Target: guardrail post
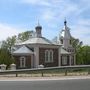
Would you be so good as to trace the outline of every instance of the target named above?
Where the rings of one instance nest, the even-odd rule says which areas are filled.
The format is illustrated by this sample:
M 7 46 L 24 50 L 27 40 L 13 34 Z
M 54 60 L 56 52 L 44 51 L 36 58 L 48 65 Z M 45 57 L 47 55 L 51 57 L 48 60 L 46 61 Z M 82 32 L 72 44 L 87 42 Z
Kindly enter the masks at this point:
M 90 73 L 90 69 L 88 69 L 88 76 Z
M 41 74 L 42 78 L 44 76 L 43 72 L 42 70 Z
M 16 77 L 18 77 L 18 74 L 16 72 Z
M 65 71 L 65 76 L 67 76 L 67 68 Z

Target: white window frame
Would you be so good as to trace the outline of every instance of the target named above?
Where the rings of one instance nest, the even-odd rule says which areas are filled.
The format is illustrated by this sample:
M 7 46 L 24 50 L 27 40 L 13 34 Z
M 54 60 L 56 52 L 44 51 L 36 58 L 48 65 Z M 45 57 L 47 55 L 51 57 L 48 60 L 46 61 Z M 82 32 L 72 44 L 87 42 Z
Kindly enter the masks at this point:
M 62 56 L 62 65 L 67 65 L 67 56 Z
M 45 50 L 45 61 L 46 63 L 50 63 L 53 62 L 53 50 Z M 51 55 L 50 56 L 50 54 L 51 54 Z
M 49 56 L 50 62 L 53 62 L 53 50 L 50 50 L 49 52 Z M 51 55 L 50 56 L 50 54 L 51 54 Z
M 20 56 L 20 67 L 22 68 L 26 67 L 26 57 L 22 56 L 21 58 Z
M 48 57 L 49 51 L 47 50 L 45 50 L 45 62 L 48 62 Z

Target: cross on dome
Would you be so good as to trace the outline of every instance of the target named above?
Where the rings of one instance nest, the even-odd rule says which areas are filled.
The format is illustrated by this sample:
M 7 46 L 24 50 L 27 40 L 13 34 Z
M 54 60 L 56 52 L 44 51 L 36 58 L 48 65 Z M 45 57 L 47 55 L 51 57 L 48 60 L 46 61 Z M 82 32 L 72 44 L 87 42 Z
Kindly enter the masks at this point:
M 66 19 L 65 18 L 64 24 L 66 27 L 67 23 Z

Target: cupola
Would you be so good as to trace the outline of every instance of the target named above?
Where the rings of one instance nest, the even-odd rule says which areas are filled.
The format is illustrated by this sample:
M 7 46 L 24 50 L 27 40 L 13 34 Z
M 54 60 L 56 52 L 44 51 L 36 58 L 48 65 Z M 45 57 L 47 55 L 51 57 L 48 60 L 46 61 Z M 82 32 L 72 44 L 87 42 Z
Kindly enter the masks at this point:
M 42 31 L 41 33 L 42 29 L 42 25 L 41 27 L 38 21 L 38 25 L 35 27 L 36 31 L 36 37 L 42 37 Z

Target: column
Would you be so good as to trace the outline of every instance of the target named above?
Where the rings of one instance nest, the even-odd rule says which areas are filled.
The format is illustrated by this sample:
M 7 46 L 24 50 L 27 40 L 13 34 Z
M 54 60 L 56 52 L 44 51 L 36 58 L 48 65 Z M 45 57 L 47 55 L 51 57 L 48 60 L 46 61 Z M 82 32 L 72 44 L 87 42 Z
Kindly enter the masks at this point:
M 35 67 L 34 66 L 34 54 L 32 54 L 31 57 L 31 68 Z
M 58 66 L 61 66 L 61 45 L 58 50 L 58 55 L 59 53 L 58 58 Z
M 35 54 L 34 65 L 35 68 L 38 68 L 39 62 L 39 47 L 35 47 L 34 50 L 35 53 L 33 54 Z
M 71 67 L 71 61 L 72 57 L 73 56 L 69 55 L 69 64 Z

